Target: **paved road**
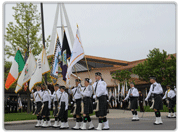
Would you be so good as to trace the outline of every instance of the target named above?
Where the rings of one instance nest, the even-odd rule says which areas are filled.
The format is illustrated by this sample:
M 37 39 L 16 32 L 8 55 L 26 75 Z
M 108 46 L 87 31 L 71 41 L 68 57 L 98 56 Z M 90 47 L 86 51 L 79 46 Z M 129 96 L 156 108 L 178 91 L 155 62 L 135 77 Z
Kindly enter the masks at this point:
M 143 118 L 140 118 L 140 121 L 131 121 L 131 118 L 132 116 L 130 111 L 126 111 L 126 112 L 118 110 L 111 110 L 109 115 L 108 113 L 108 118 L 111 130 L 174 130 L 176 127 L 176 118 L 166 118 L 166 114 L 168 113 L 162 113 L 162 117 L 163 123 L 162 125 L 153 125 L 153 123 L 155 120 L 154 114 L 153 112 L 147 113 L 145 113 Z M 7 130 L 61 130 L 58 128 L 51 128 L 53 127 L 43 128 L 39 127 L 39 128 L 34 127 L 36 123 L 27 123 L 25 124 L 13 124 L 7 125 L 5 124 L 4 128 Z M 70 125 L 69 131 L 75 124 L 75 122 L 72 118 L 70 121 L 69 119 L 69 127 Z M 98 120 L 95 118 L 92 119 L 93 123 L 96 128 L 98 124 Z M 141 117 L 143 113 L 139 113 L 139 117 Z

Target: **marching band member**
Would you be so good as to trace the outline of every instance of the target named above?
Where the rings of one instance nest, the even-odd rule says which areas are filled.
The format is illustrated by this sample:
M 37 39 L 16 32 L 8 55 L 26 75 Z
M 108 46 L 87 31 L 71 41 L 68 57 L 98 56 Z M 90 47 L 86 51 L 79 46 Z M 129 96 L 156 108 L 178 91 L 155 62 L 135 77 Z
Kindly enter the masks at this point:
M 132 121 L 139 121 L 139 120 L 136 109 L 138 109 L 138 101 L 139 93 L 137 89 L 137 88 L 134 87 L 134 83 L 132 82 L 131 81 L 130 86 L 131 88 L 129 90 L 127 95 L 123 101 L 129 100 L 127 99 L 130 98 L 130 104 L 131 102 L 130 106 L 133 116 Z
M 173 108 L 175 107 L 176 101 L 176 94 L 174 90 L 172 90 L 170 85 L 168 85 L 166 86 L 167 90 L 165 93 L 165 94 L 163 98 L 163 100 L 166 99 L 170 100 L 169 101 L 168 107 L 169 109 L 169 113 L 167 117 L 170 118 L 176 118 L 176 115 Z M 172 110 L 173 115 L 172 117 L 171 112 Z
M 37 116 L 37 123 L 35 127 L 39 127 L 42 126 L 43 122 L 42 124 L 42 118 L 40 113 L 42 105 L 42 94 L 41 87 L 40 86 L 36 86 L 36 90 L 38 90 L 34 93 L 35 101 L 34 101 L 36 105 L 35 106 L 36 110 L 35 108 L 35 113 Z
M 69 128 L 68 121 L 67 122 L 68 118 L 68 95 L 65 91 L 66 87 L 65 89 L 65 86 L 62 86 L 60 87 L 61 95 L 60 99 L 59 102 L 60 100 L 59 105 L 60 113 L 59 113 L 61 121 L 60 129 L 65 129 Z
M 53 102 L 54 102 L 53 107 L 54 105 L 54 110 L 53 115 L 54 113 L 55 121 L 53 127 L 56 127 L 54 128 L 59 127 L 60 127 L 61 122 L 59 118 L 59 111 L 58 107 L 59 103 L 59 99 L 61 95 L 61 91 L 59 89 L 59 84 L 56 84 L 54 88 L 54 92 L 52 96 Z M 59 124 L 58 122 L 59 119 Z
M 161 117 L 160 110 L 164 109 L 163 108 L 162 97 L 161 95 L 163 94 L 163 90 L 161 86 L 161 84 L 156 82 L 156 78 L 152 76 L 151 78 L 150 76 L 150 82 L 152 83 L 150 87 L 150 89 L 146 98 L 145 101 L 148 101 L 148 98 L 152 95 L 153 98 L 154 96 L 154 101 L 153 106 L 152 104 L 155 114 L 156 118 L 156 122 L 155 120 L 154 125 L 159 125 L 163 123 Z
M 82 127 L 82 123 L 81 110 L 81 106 L 82 96 L 80 92 L 76 90 L 78 90 L 78 86 L 79 87 L 83 88 L 80 83 L 81 83 L 81 80 L 79 79 L 75 79 L 76 87 L 75 87 L 71 90 L 72 89 L 68 89 L 68 93 L 73 95 L 73 99 L 76 105 L 75 118 L 76 116 L 76 125 L 71 129 L 78 130 Z
M 99 110 L 96 113 L 96 117 L 100 118 L 99 119 L 99 123 L 97 128 L 95 129 L 100 130 L 107 130 L 109 129 L 109 125 L 108 121 L 106 117 L 107 113 L 107 95 L 108 93 L 106 89 L 107 85 L 105 81 L 103 81 L 102 76 L 103 75 L 99 72 L 96 72 L 95 75 L 96 82 L 93 85 L 94 93 L 93 97 L 94 99 L 98 99 L 99 103 L 100 104 L 96 106 L 99 106 Z M 102 122 L 104 125 L 103 129 L 102 127 Z
M 79 87 L 78 89 L 83 97 L 84 108 L 83 111 L 84 109 L 83 116 L 83 125 L 81 129 L 84 130 L 86 130 L 86 124 L 88 120 L 89 123 L 89 128 L 88 128 L 89 130 L 94 129 L 94 126 L 89 115 L 90 114 L 94 113 L 93 112 L 93 106 L 91 98 L 92 94 L 92 84 L 91 86 L 92 80 L 88 78 L 85 78 L 85 82 L 84 83 L 85 87 L 82 91 Z
M 51 126 L 50 118 L 49 118 L 51 106 L 51 96 L 50 98 L 51 94 L 50 92 L 47 88 L 46 90 L 46 87 L 43 83 L 41 86 L 43 90 L 42 95 L 43 104 L 44 106 L 42 111 L 42 115 L 44 122 L 42 126 L 42 127 L 46 127 Z M 46 120 L 48 122 L 46 125 Z

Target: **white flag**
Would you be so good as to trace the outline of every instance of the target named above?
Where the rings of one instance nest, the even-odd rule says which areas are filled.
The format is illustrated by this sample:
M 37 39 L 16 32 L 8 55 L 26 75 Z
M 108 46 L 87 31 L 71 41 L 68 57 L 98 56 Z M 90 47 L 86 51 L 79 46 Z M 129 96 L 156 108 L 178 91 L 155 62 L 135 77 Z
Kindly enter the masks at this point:
M 71 56 L 70 61 L 68 67 L 67 73 L 66 76 L 66 82 L 68 85 L 70 78 L 70 76 L 72 72 L 72 67 L 80 60 L 84 58 L 84 52 L 80 37 L 79 30 L 77 29 L 76 35 L 73 47 Z
M 124 89 L 124 85 L 122 84 L 121 92 L 121 96 L 125 96 Z
M 41 53 L 40 53 L 38 58 L 37 61 L 37 65 L 36 69 L 31 78 L 29 86 L 29 90 L 32 91 L 32 90 L 35 84 L 36 85 L 37 83 L 41 83 L 42 81 L 42 75 L 50 71 L 48 62 L 45 49 L 43 49 Z
M 21 90 L 22 86 L 31 79 L 31 77 L 33 74 L 36 68 L 36 62 L 34 57 L 31 51 L 29 54 L 29 56 L 23 69 L 21 74 L 18 79 L 17 84 L 15 91 L 16 94 L 19 90 Z

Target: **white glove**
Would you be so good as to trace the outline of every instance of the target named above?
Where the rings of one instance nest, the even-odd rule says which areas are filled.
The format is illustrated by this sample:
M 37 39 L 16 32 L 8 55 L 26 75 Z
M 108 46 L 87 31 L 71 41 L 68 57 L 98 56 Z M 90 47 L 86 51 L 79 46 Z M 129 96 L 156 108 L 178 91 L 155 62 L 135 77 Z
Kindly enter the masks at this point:
M 145 99 L 145 101 L 148 101 L 148 99 Z
M 49 105 L 48 108 L 51 109 L 51 105 Z
M 70 103 L 73 104 L 73 102 Z
M 68 108 L 67 106 L 65 109 L 65 112 Z
M 69 85 L 69 90 L 71 87 L 71 85 Z
M 96 95 L 93 95 L 93 99 L 96 99 Z
M 81 87 L 81 84 L 79 82 L 78 87 Z
M 89 81 L 90 85 L 92 82 L 91 78 Z

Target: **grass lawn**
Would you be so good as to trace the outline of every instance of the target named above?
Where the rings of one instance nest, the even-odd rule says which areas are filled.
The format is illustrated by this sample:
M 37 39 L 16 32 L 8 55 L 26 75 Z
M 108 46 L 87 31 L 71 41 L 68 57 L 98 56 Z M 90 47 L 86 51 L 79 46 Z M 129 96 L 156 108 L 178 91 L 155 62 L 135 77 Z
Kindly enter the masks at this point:
M 8 113 L 4 114 L 4 120 L 5 122 L 9 121 L 13 121 L 28 120 L 32 120 L 37 119 L 37 116 L 36 115 L 32 115 L 32 113 L 29 113 L 29 114 L 25 112 L 21 112 L 23 113 Z M 68 117 L 72 117 L 74 116 L 70 114 L 70 110 L 68 110 Z M 53 112 L 52 114 L 52 111 L 50 111 L 50 115 L 52 116 Z M 93 115 L 96 113 L 91 114 Z M 54 118 L 52 117 L 50 117 L 50 118 Z
M 154 112 L 154 110 L 152 108 L 151 110 L 149 106 L 144 106 L 145 112 Z M 168 106 L 167 108 L 166 105 L 163 105 L 163 110 L 160 110 L 160 112 L 169 112 Z M 137 111 L 140 111 L 140 107 L 138 107 Z M 174 111 L 176 112 L 176 107 L 175 105 Z

